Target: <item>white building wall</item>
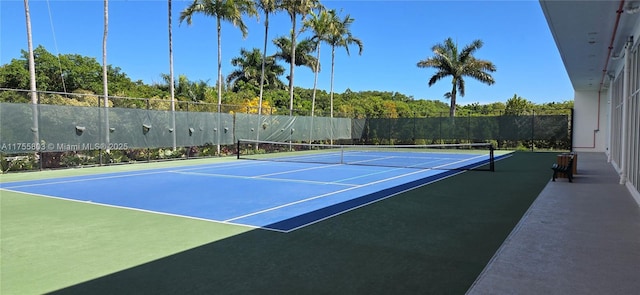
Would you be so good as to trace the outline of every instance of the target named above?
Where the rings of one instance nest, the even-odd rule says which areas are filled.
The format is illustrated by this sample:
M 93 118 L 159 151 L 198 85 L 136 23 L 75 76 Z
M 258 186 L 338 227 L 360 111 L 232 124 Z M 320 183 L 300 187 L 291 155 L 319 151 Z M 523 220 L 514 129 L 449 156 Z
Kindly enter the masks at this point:
M 573 150 L 577 152 L 606 152 L 607 132 L 608 128 L 607 124 L 608 96 L 607 92 L 602 93 L 599 98 L 598 92 L 586 91 L 576 91 L 574 99 L 573 137 Z

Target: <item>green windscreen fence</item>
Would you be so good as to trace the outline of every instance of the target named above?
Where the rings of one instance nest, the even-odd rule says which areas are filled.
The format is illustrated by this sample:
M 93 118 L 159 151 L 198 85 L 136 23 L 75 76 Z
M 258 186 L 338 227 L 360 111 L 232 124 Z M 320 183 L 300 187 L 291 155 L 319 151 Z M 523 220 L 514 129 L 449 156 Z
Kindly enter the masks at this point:
M 33 105 L 23 104 L 0 103 L 0 151 L 6 153 L 28 151 L 38 150 L 41 148 L 34 146 L 28 146 L 31 144 L 35 144 L 34 141 L 37 141 L 36 134 L 37 129 L 34 127 L 33 118 Z
M 230 114 L 187 112 L 177 112 L 119 108 L 108 108 L 106 113 L 104 108 L 46 105 L 38 105 L 35 110 L 31 104 L 18 104 L 0 103 L 1 125 L 0 147 L 4 153 L 19 152 L 27 152 L 35 150 L 51 152 L 87 150 L 172 147 L 175 139 L 176 146 L 196 146 L 212 144 L 232 145 L 235 140 L 233 135 L 234 117 Z M 38 127 L 34 127 L 34 114 L 37 119 Z
M 491 140 L 500 141 L 529 141 L 533 140 L 551 142 L 563 145 L 566 149 L 570 144 L 570 115 L 508 115 L 492 116 L 444 117 L 410 118 L 382 119 L 353 120 L 354 131 L 353 138 L 357 138 L 366 143 L 405 143 L 451 141 L 482 142 Z
M 480 142 L 497 141 L 499 148 L 515 146 L 513 142 L 527 141 L 532 146 L 544 148 L 569 149 L 571 145 L 571 122 L 569 114 L 555 115 L 511 115 L 454 117 L 386 118 L 361 119 L 273 115 L 180 111 L 175 112 L 149 109 L 111 108 L 0 103 L 0 151 L 7 154 L 36 151 L 57 152 L 114 149 L 185 147 L 212 145 L 233 145 L 238 139 L 259 140 L 281 142 L 327 142 L 335 140 L 367 144 L 417 144 L 448 142 Z
M 237 139 L 246 139 L 272 141 L 294 141 L 298 142 L 319 141 L 325 141 L 333 139 L 351 139 L 351 119 L 345 118 L 310 117 L 300 116 L 268 115 L 246 114 L 235 114 L 235 134 Z
M 0 145 L 2 153 L 16 153 L 36 151 L 57 152 L 108 149 L 153 148 L 173 147 L 185 147 L 211 145 L 233 145 L 237 139 L 256 139 L 274 141 L 322 141 L 334 139 L 351 139 L 352 133 L 351 119 L 341 118 L 309 117 L 270 115 L 214 113 L 208 112 L 176 112 L 140 109 L 65 106 L 0 103 Z

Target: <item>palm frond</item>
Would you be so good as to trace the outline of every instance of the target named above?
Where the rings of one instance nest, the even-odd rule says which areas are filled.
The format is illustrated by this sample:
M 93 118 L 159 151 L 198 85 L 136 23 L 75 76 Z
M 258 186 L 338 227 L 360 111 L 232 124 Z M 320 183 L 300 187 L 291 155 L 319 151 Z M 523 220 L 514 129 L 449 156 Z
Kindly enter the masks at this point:
M 317 60 L 312 54 L 316 47 L 317 43 L 309 38 L 300 41 L 296 46 L 296 54 L 294 62 L 296 66 L 304 66 L 308 67 L 314 71 L 316 64 Z M 290 63 L 292 54 L 291 53 L 291 38 L 282 36 L 277 38 L 273 40 L 274 45 L 278 46 L 278 51 L 273 55 L 276 59 L 284 61 Z
M 449 73 L 446 71 L 439 71 L 431 77 L 428 83 L 429 86 L 431 86 L 435 84 L 438 81 L 449 76 Z

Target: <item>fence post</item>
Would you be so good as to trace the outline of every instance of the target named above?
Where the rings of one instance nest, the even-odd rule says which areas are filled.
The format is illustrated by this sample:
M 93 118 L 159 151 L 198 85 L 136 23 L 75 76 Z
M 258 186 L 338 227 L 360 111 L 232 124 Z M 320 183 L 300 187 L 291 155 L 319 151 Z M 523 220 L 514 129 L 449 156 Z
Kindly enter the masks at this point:
M 98 102 L 98 135 L 100 139 L 100 141 L 102 141 L 103 135 L 102 117 L 101 101 L 101 97 L 99 95 L 97 100 Z M 103 151 L 101 146 L 98 150 L 99 154 L 99 166 L 103 166 Z
M 535 110 L 532 110 L 532 118 L 531 125 L 532 123 L 531 132 L 531 150 L 533 153 L 535 143 L 534 145 L 535 125 Z
M 392 119 L 393 118 L 388 117 L 387 120 L 389 126 L 388 143 L 388 144 L 392 144 L 393 125 Z
M 502 116 L 502 111 L 499 111 L 497 119 L 497 126 L 498 130 L 497 143 L 497 148 L 500 149 L 501 149 L 501 127 L 503 119 Z
M 442 130 L 442 113 L 439 113 L 438 121 L 439 133 L 439 138 L 438 143 L 443 143 Z
M 468 114 L 468 118 L 467 135 L 467 139 L 470 144 L 471 142 L 471 112 L 469 112 Z
M 413 128 L 412 135 L 413 143 L 411 144 L 416 144 L 417 142 L 417 122 L 417 116 L 415 112 L 412 112 L 412 116 Z

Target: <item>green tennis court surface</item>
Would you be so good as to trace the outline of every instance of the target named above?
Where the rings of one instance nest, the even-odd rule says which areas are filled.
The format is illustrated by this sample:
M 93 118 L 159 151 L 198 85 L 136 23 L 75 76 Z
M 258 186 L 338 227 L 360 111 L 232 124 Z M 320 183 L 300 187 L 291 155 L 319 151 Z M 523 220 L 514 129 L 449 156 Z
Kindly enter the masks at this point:
M 549 179 L 548 167 L 555 159 L 555 154 L 516 153 L 513 157 L 500 161 L 495 173 L 469 172 L 439 181 L 300 229 L 287 234 L 203 221 L 38 197 L 2 191 L 2 290 L 1 294 L 35 294 L 53 291 L 78 294 L 115 294 L 134 293 L 171 294 L 182 293 L 235 294 L 332 293 L 387 294 L 464 293 Z M 27 177 L 22 175 L 3 175 L 3 180 Z M 59 173 L 78 173 L 72 170 Z

